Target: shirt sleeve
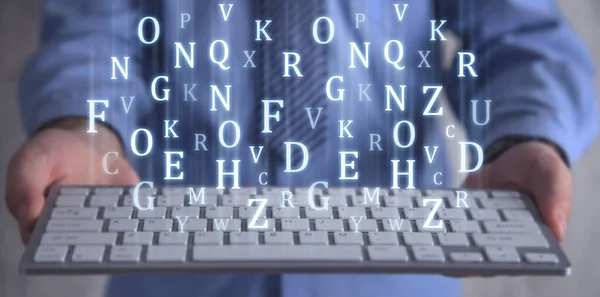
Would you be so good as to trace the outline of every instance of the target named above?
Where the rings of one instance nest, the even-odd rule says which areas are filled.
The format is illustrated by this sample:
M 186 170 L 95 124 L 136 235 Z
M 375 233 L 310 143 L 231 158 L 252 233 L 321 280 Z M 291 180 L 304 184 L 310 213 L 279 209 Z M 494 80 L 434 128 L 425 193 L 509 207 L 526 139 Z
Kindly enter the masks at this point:
M 105 111 L 105 124 L 117 131 L 119 138 L 127 140 L 135 128 L 139 118 L 148 112 L 149 106 L 147 93 L 140 65 L 141 47 L 137 35 L 137 24 L 140 18 L 138 9 L 128 1 L 120 0 L 86 1 L 44 0 L 40 49 L 26 66 L 20 84 L 19 96 L 20 106 L 26 132 L 30 135 L 47 122 L 66 116 L 89 117 L 89 107 L 88 100 L 109 100 L 108 109 L 102 104 L 96 104 L 96 114 Z M 112 57 L 116 57 L 125 70 L 126 65 L 124 57 L 129 57 L 128 74 L 127 80 L 123 77 L 118 67 L 115 67 L 115 79 L 112 79 Z M 131 96 L 135 97 L 129 106 Z
M 446 77 L 445 86 L 452 105 L 459 118 L 465 125 L 470 139 L 479 142 L 484 148 L 496 140 L 509 135 L 517 135 L 537 137 L 549 140 L 563 149 L 570 164 L 576 161 L 591 143 L 598 129 L 597 105 L 594 84 L 595 71 L 591 57 L 554 2 L 550 0 L 506 0 L 488 1 L 466 0 L 438 1 L 439 18 L 447 20 L 448 27 L 459 35 L 463 43 L 461 51 L 474 53 L 476 57 L 474 67 L 479 77 L 471 78 L 465 69 L 466 77 L 458 77 L 458 60 Z M 475 125 L 473 118 L 473 100 L 478 100 L 476 107 L 480 124 L 485 118 L 485 100 L 491 100 L 490 108 L 491 118 L 487 125 Z

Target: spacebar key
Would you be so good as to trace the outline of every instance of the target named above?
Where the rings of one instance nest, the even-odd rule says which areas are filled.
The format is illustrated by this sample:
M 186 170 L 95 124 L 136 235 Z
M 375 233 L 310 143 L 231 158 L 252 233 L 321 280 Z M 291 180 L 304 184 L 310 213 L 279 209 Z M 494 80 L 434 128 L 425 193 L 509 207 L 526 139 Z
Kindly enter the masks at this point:
M 196 261 L 363 261 L 362 251 L 360 246 L 287 246 L 268 246 L 263 246 L 195 246 L 193 252 L 193 260 Z

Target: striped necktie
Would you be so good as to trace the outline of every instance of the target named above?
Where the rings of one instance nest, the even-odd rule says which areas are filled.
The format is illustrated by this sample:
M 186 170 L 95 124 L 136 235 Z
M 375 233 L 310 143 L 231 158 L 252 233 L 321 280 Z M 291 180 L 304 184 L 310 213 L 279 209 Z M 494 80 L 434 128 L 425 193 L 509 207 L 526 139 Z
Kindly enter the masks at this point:
M 285 141 L 299 142 L 305 145 L 311 154 L 323 146 L 326 136 L 326 98 L 323 90 L 326 82 L 327 68 L 326 46 L 315 42 L 312 31 L 314 21 L 319 17 L 324 15 L 324 1 L 320 0 L 293 1 L 287 0 L 259 0 L 259 17 L 264 25 L 266 20 L 272 20 L 265 30 L 273 41 L 266 41 L 263 35 L 257 52 L 259 67 L 257 85 L 257 97 L 258 133 L 264 142 L 270 154 L 274 155 L 276 161 L 283 162 L 285 157 Z M 280 110 L 280 122 L 271 121 L 271 134 L 262 133 L 264 116 L 262 99 L 283 100 L 284 104 L 283 112 L 277 104 L 272 104 L 270 114 Z M 290 77 L 284 77 L 284 52 L 295 52 L 301 57 L 298 67 L 303 76 L 297 76 L 293 69 L 289 69 Z M 292 152 L 292 163 L 296 166 L 301 159 L 301 150 L 295 148 Z M 319 115 L 317 124 L 313 128 L 310 122 L 306 108 L 310 108 L 313 120 Z M 323 41 L 327 32 L 326 26 L 320 25 L 320 36 Z M 294 63 L 294 57 L 290 57 L 290 63 Z

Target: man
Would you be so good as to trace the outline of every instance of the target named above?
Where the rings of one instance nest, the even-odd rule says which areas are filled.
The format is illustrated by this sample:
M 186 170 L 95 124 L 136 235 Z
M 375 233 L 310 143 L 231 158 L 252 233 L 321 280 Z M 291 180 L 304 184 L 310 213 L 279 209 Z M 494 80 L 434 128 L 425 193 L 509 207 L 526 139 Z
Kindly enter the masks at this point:
M 422 116 L 430 97 L 423 95 L 423 86 L 442 83 L 454 109 L 467 128 L 469 139 L 486 148 L 486 165 L 466 180 L 467 187 L 516 188 L 531 193 L 558 239 L 562 240 L 570 214 L 572 185 L 569 166 L 580 157 L 596 133 L 597 124 L 592 61 L 552 0 L 434 1 L 308 1 L 268 1 L 255 7 L 254 1 L 226 1 L 234 5 L 226 22 L 228 4 L 220 8 L 217 1 L 170 1 L 146 3 L 141 8 L 125 1 L 85 1 L 49 0 L 45 3 L 41 49 L 25 71 L 21 87 L 21 104 L 25 126 L 31 138 L 13 158 L 9 170 L 6 198 L 9 208 L 20 224 L 22 239 L 26 242 L 44 203 L 44 190 L 59 184 L 136 184 L 140 179 L 129 162 L 133 162 L 142 179 L 166 184 L 165 151 L 186 151 L 181 163 L 185 183 L 216 185 L 217 160 L 241 159 L 240 185 L 258 185 L 260 173 L 267 172 L 269 185 L 306 185 L 318 180 L 328 181 L 330 187 L 342 185 L 365 185 L 392 186 L 392 159 L 399 160 L 400 171 L 407 171 L 407 160 L 415 160 L 414 187 L 452 186 L 443 142 L 447 127 L 440 126 L 440 116 Z M 253 136 L 258 122 L 255 112 L 262 99 L 272 96 L 289 100 L 285 93 L 267 94 L 255 82 L 265 78 L 258 68 L 243 67 L 248 58 L 242 52 L 261 49 L 264 42 L 255 42 L 255 19 L 278 18 L 276 11 L 287 15 L 267 30 L 275 42 L 286 34 L 276 30 L 287 19 L 303 23 L 304 7 L 323 5 L 323 13 L 335 22 L 335 36 L 326 48 L 326 78 L 344 76 L 333 83 L 333 90 L 349 89 L 345 99 L 323 101 L 301 107 L 324 107 L 325 116 L 314 131 L 325 131 L 327 137 L 310 146 L 310 163 L 301 173 L 285 174 L 285 162 L 278 157 L 277 148 L 267 148 L 269 161 L 253 162 L 248 146 L 263 144 Z M 109 285 L 108 296 L 460 296 L 459 281 L 441 276 L 384 275 L 306 275 L 166 275 L 114 277 Z M 459 78 L 457 65 L 442 77 L 439 47 L 444 38 L 436 29 L 446 19 L 443 29 L 453 30 L 463 41 L 463 51 L 475 53 L 474 73 Z M 137 33 L 138 22 L 147 14 L 160 19 L 160 42 L 149 45 L 142 44 Z M 147 157 L 134 155 L 130 141 L 134 130 L 143 126 L 154 132 L 153 150 Z M 242 129 L 240 145 L 225 149 L 218 142 L 218 127 L 226 120 L 236 121 Z M 399 148 L 392 133 L 395 123 L 404 120 L 412 122 L 418 135 L 409 149 Z M 385 84 L 395 87 L 406 84 L 406 110 L 385 111 Z M 230 112 L 221 106 L 210 112 L 209 85 L 232 85 Z M 106 119 L 95 124 L 98 133 L 88 134 L 89 99 L 107 99 Z M 228 72 L 208 59 L 210 42 L 219 39 L 229 44 Z M 341 180 L 339 151 L 358 151 L 361 155 L 353 161 L 359 180 Z M 390 40 L 400 40 L 404 48 L 403 70 L 399 70 L 384 59 L 384 45 Z M 181 60 L 181 68 L 174 68 L 176 56 L 175 42 L 197 42 L 194 68 Z M 479 100 L 479 110 L 484 110 L 483 100 L 492 100 L 490 120 L 485 126 L 473 123 L 471 100 Z M 111 80 L 111 57 L 130 57 L 129 77 Z M 292 48 L 304 54 L 305 82 L 317 76 L 318 70 L 308 70 L 307 62 L 323 58 L 315 55 L 317 46 L 305 51 L 301 43 Z M 170 80 L 155 90 L 154 100 L 170 88 L 170 101 L 153 100 L 148 93 L 152 78 L 166 73 Z M 370 41 L 372 57 L 368 68 L 350 48 L 350 41 L 360 47 Z M 312 28 L 286 26 L 287 36 L 310 36 Z M 439 145 L 438 157 L 429 165 L 423 146 Z M 120 170 L 115 176 L 103 171 L 103 156 L 116 150 L 107 167 Z M 198 146 L 196 133 L 206 135 L 208 150 Z M 354 121 L 348 130 L 340 133 L 339 120 Z M 283 107 L 281 125 L 295 114 Z M 431 51 L 426 64 L 417 52 Z M 378 147 L 370 141 L 371 134 L 379 135 Z M 311 100 L 296 92 L 292 100 Z M 290 81 L 280 83 L 293 93 Z M 311 9 L 311 22 L 320 13 Z M 135 96 L 127 112 L 128 96 Z M 403 144 L 411 140 L 403 136 L 397 141 Z M 304 138 L 306 134 L 296 133 L 290 137 Z M 438 102 L 430 110 L 439 111 Z M 167 128 L 177 120 L 172 132 Z M 403 189 L 408 181 L 400 178 Z M 153 31 L 144 34 L 150 40 Z

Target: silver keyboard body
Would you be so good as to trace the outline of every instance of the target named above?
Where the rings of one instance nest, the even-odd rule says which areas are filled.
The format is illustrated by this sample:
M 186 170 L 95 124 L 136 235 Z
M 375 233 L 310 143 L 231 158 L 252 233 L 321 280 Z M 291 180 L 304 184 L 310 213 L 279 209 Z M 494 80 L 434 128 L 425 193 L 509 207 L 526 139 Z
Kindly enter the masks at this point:
M 375 196 L 376 188 L 357 188 L 315 189 L 312 207 L 307 188 L 244 188 L 232 191 L 205 187 L 203 202 L 198 195 L 200 187 L 195 187 L 192 197 L 188 187 L 140 189 L 139 200 L 145 210 L 134 207 L 132 187 L 79 187 L 54 188 L 49 193 L 46 205 L 23 255 L 20 265 L 21 272 L 28 274 L 84 274 L 147 273 L 341 273 L 422 273 L 464 275 L 568 275 L 571 271 L 569 261 L 527 195 L 511 191 L 443 189 L 427 190 L 392 190 L 380 188 Z M 282 200 L 282 191 L 290 191 L 294 196 L 286 202 Z M 144 197 L 155 197 L 151 206 Z M 440 202 L 437 211 L 434 206 L 436 201 Z M 250 206 L 249 199 L 258 199 Z M 257 213 L 262 203 L 265 209 Z

